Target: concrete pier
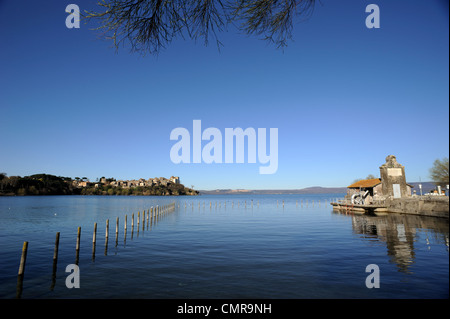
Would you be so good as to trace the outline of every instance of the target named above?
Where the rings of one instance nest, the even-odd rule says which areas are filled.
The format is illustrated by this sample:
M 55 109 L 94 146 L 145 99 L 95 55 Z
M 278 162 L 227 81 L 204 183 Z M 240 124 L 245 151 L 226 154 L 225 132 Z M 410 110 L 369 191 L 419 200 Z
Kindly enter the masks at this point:
M 333 209 L 340 210 L 349 211 L 357 213 L 364 213 L 381 214 L 392 213 L 407 214 L 421 216 L 429 216 L 434 217 L 449 218 L 449 196 L 413 196 L 411 197 L 387 199 L 381 203 L 377 204 L 357 205 L 352 204 L 350 201 L 346 201 L 332 202 Z

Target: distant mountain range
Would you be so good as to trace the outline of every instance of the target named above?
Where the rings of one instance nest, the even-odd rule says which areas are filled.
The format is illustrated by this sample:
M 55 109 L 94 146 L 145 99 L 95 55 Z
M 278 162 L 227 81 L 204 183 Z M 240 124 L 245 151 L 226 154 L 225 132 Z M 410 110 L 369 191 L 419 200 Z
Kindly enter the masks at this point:
M 199 190 L 200 194 L 216 195 L 239 194 L 314 194 L 337 193 L 347 193 L 347 187 L 326 187 L 314 186 L 306 188 L 298 189 L 275 189 L 259 190 L 237 189 L 227 189 L 205 190 Z M 414 186 L 413 190 L 415 190 L 419 194 L 420 192 L 418 184 L 422 184 L 422 192 L 425 193 L 435 188 L 434 183 L 430 182 L 409 182 L 410 185 Z

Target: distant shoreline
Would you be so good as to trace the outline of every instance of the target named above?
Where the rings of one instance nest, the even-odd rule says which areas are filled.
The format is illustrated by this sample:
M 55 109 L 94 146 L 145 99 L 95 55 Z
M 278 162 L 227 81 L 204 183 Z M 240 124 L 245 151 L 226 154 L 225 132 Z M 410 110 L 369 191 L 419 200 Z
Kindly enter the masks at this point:
M 347 187 L 328 187 L 315 186 L 299 189 L 226 189 L 204 190 L 199 190 L 200 195 L 219 195 L 242 194 L 304 194 L 315 194 L 338 193 L 347 193 Z M 435 187 L 433 182 L 409 182 L 409 184 L 413 186 L 414 190 L 419 194 L 420 193 L 418 185 L 421 184 L 424 194 Z
M 200 195 L 225 195 L 248 194 L 253 194 L 255 195 L 260 194 L 264 195 L 274 194 L 274 195 L 281 194 L 315 194 L 338 193 L 347 193 L 347 187 L 335 187 L 331 188 L 325 187 L 308 187 L 310 188 L 296 189 L 273 189 L 259 190 L 237 189 L 228 189 L 206 190 L 199 190 Z

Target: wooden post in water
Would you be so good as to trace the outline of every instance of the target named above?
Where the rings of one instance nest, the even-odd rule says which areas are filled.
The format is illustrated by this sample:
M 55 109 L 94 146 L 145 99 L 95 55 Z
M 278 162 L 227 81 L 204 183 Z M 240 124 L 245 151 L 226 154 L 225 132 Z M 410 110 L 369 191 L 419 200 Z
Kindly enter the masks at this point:
M 52 282 L 50 288 L 52 292 L 54 288 L 56 283 L 56 279 L 57 263 L 58 256 L 59 244 L 60 232 L 56 232 L 56 237 L 54 251 L 53 259 L 52 276 Z
M 60 232 L 57 232 L 56 235 L 54 251 L 53 260 L 53 264 L 54 270 L 56 265 L 58 257 L 59 245 Z
M 134 213 L 132 213 L 132 218 L 131 223 L 132 231 L 134 227 Z
M 27 255 L 28 243 L 26 240 L 23 244 L 22 251 L 22 253 L 19 267 L 18 276 L 19 276 L 23 277 L 25 269 L 26 259 Z
M 137 227 L 139 231 L 140 216 L 140 213 L 138 210 L 137 223 Z
M 107 255 L 107 251 L 109 235 L 109 219 L 107 219 L 106 222 L 105 239 L 105 250 L 104 254 L 105 256 Z
M 118 244 L 118 240 L 119 224 L 119 217 L 117 217 L 116 220 L 116 226 L 115 239 L 116 247 Z
M 81 227 L 78 227 L 77 235 L 76 248 L 76 259 L 75 264 L 78 265 L 79 257 L 80 244 L 81 232 Z
M 93 239 L 92 244 L 93 244 L 92 247 L 92 260 L 95 260 L 95 256 L 96 240 L 97 224 L 98 223 L 94 223 Z
M 93 239 L 93 245 L 97 244 L 96 243 L 96 237 L 97 227 L 97 223 L 94 223 Z
M 78 252 L 80 248 L 81 229 L 81 227 L 78 227 L 77 234 L 76 249 Z
M 23 287 L 23 280 L 25 268 L 28 245 L 28 243 L 26 240 L 23 245 L 21 258 L 19 268 L 17 281 L 16 292 L 16 298 L 21 298 Z

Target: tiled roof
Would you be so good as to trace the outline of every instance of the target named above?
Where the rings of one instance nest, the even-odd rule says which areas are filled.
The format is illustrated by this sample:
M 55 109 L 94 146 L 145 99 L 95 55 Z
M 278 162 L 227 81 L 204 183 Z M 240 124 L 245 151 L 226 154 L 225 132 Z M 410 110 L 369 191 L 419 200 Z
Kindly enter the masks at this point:
M 361 180 L 354 183 L 347 187 L 348 188 L 371 188 L 381 183 L 381 179 L 379 178 L 374 178 L 376 179 L 371 179 Z

